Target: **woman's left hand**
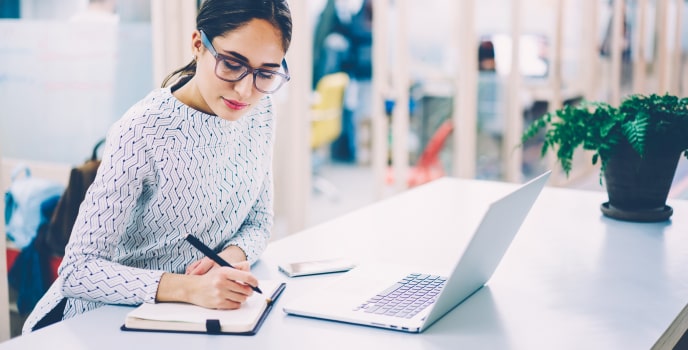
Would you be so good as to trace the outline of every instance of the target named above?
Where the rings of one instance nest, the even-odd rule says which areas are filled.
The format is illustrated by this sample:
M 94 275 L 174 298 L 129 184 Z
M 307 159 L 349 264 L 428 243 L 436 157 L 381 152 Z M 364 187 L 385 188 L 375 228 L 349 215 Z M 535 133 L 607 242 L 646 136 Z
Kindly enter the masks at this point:
M 246 261 L 246 257 L 242 249 L 236 246 L 230 246 L 218 254 L 222 258 L 226 261 L 231 263 L 234 268 L 245 271 L 250 271 L 250 264 Z M 207 257 L 205 257 L 192 263 L 188 266 L 185 273 L 193 275 L 201 275 L 205 274 L 212 269 L 221 267 L 211 259 Z
M 214 268 L 219 268 L 220 266 L 210 259 L 206 257 L 205 258 L 198 260 L 191 264 L 187 267 L 186 274 L 195 275 L 201 275 L 205 274 L 209 271 Z M 246 260 L 241 262 L 236 262 L 231 265 L 236 269 L 244 271 L 250 271 L 250 265 Z
M 194 262 L 188 266 L 185 273 L 193 275 L 203 275 L 209 271 L 216 266 L 220 267 L 216 263 L 209 258 L 205 257 L 201 259 Z

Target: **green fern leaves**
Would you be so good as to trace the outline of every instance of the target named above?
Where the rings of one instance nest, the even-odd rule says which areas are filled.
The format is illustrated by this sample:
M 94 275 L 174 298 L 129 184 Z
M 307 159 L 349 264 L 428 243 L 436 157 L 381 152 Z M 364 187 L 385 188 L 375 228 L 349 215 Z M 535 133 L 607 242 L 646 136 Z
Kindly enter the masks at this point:
M 623 134 L 636 152 L 642 156 L 645 154 L 645 149 L 646 137 L 649 124 L 650 116 L 646 111 L 639 111 L 635 118 L 626 122 L 621 125 Z
M 574 151 L 580 147 L 594 152 L 592 159 L 593 164 L 601 163 L 601 171 L 604 171 L 606 162 L 618 143 L 628 142 L 639 155 L 644 156 L 649 147 L 664 152 L 682 151 L 684 156 L 688 159 L 688 98 L 680 98 L 670 95 L 643 95 L 638 94 L 628 96 L 617 108 L 606 103 L 585 101 L 575 105 L 568 105 L 557 111 L 543 115 L 526 128 L 522 136 L 522 143 L 541 136 L 543 143 L 541 154 L 543 157 L 550 150 L 554 151 L 560 164 L 567 175 L 571 170 Z

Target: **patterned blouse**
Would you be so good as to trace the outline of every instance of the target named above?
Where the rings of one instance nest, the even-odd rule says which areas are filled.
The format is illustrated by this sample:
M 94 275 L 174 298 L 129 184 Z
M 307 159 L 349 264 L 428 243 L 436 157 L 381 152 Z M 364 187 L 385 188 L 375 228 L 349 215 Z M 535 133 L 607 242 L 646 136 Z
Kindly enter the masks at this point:
M 129 110 L 109 131 L 100 166 L 82 204 L 56 280 L 36 306 L 24 325 L 23 333 L 30 332 L 34 325 L 59 303 L 63 297 L 67 297 L 63 320 L 106 304 L 136 304 L 154 302 L 162 272 L 183 273 L 188 265 L 204 256 L 183 239 L 185 234 L 192 233 L 217 252 L 233 244 L 243 249 L 250 263 L 255 262 L 266 247 L 273 222 L 273 198 L 272 161 L 274 134 L 274 116 L 270 97 L 266 96 L 246 115 L 239 120 L 232 122 L 194 110 L 175 98 L 169 88 L 155 90 Z

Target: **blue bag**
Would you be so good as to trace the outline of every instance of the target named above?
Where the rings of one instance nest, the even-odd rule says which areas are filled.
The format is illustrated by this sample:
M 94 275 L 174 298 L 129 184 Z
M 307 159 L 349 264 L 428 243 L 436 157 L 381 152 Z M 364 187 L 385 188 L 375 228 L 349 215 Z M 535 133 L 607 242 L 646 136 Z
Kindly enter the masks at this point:
M 18 249 L 22 249 L 29 244 L 36 235 L 39 226 L 44 223 L 51 219 L 41 212 L 41 207 L 44 202 L 49 201 L 54 201 L 60 197 L 65 190 L 64 186 L 56 182 L 44 179 L 32 178 L 30 170 L 26 165 L 20 164 L 13 171 L 11 177 L 11 183 L 9 188 L 5 195 L 5 220 L 7 236 L 14 244 Z M 18 177 L 23 173 L 23 178 Z

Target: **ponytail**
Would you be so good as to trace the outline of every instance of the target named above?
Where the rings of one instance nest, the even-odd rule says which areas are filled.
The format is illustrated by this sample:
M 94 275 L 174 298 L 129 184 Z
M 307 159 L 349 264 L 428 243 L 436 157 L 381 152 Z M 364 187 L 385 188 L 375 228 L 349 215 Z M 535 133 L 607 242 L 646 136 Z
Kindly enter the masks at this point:
M 196 60 L 194 59 L 189 63 L 185 66 L 178 69 L 174 71 L 167 76 L 165 78 L 162 83 L 161 87 L 166 88 L 171 82 L 175 82 L 178 80 L 174 78 L 183 79 L 185 83 L 188 80 L 195 75 L 196 69 Z

